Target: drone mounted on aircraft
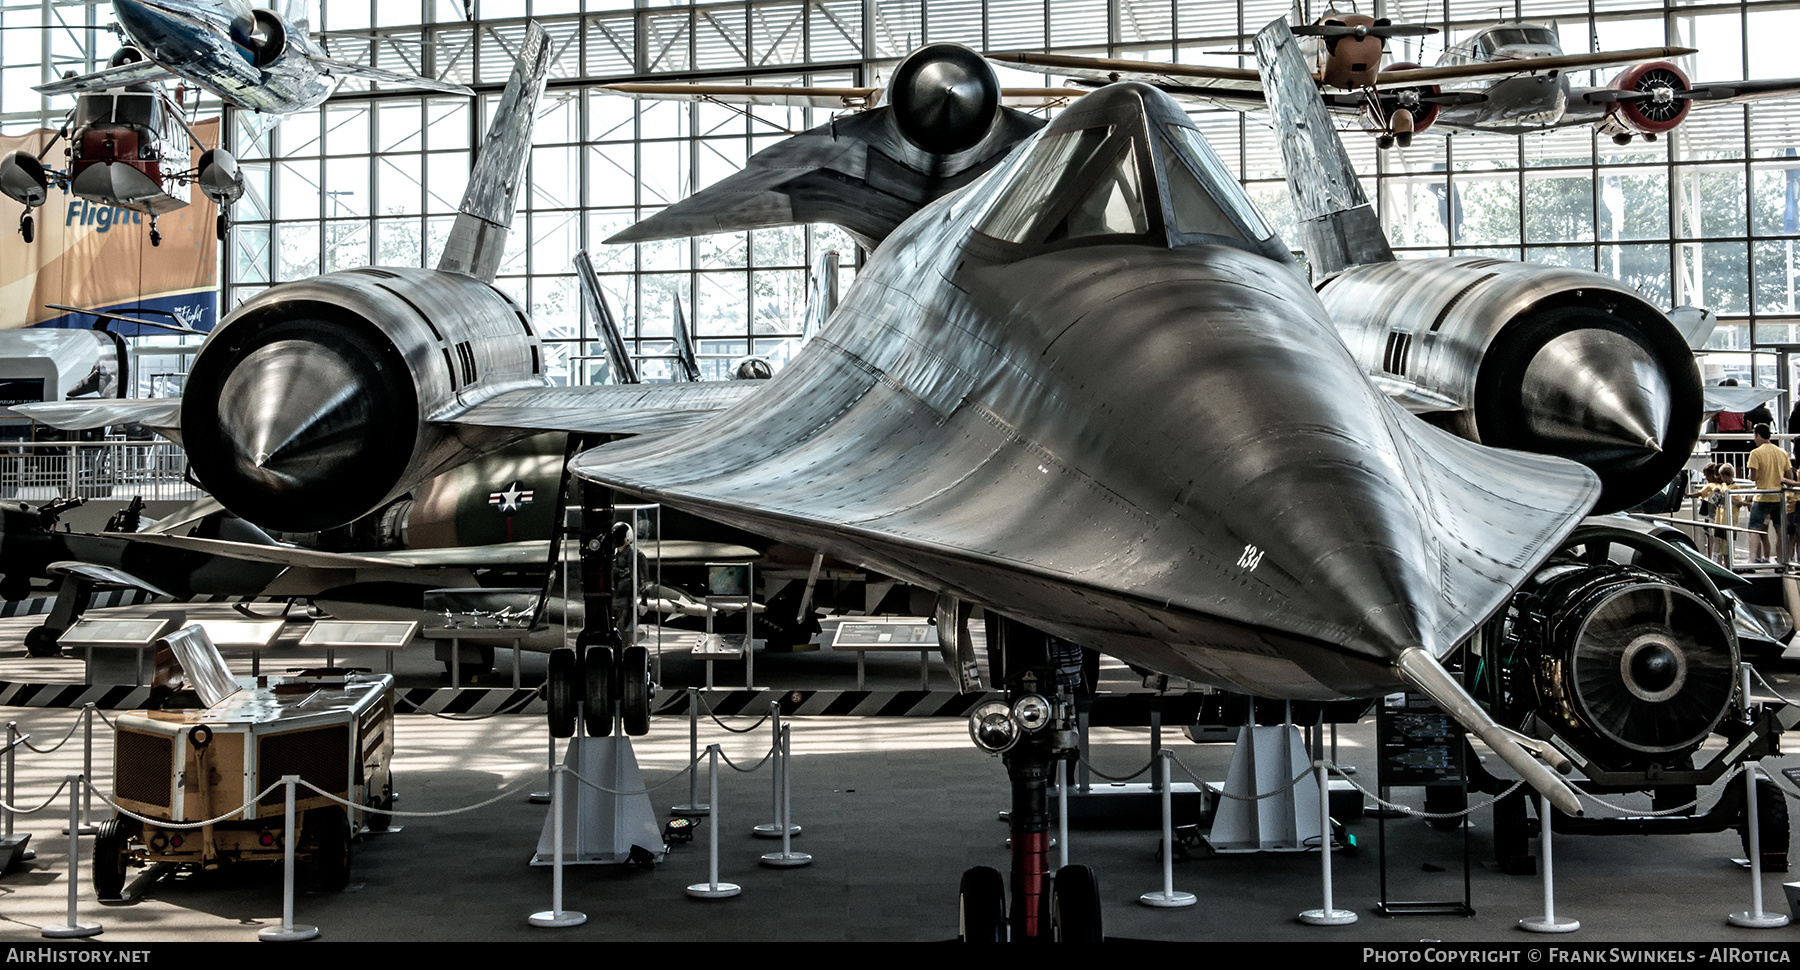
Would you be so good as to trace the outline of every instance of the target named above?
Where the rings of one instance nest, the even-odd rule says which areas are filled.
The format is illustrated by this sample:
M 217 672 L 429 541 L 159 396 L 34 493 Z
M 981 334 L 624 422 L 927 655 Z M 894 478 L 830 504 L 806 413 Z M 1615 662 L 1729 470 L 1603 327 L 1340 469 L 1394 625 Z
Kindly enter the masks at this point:
M 107 68 L 88 74 L 67 77 L 33 88 L 45 95 L 76 94 L 149 82 L 180 81 L 203 88 L 238 109 L 274 117 L 317 107 L 348 77 L 361 77 L 387 84 L 471 96 L 468 87 L 413 74 L 398 73 L 331 57 L 310 34 L 308 0 L 287 0 L 280 11 L 254 7 L 243 0 L 114 0 L 113 7 L 121 30 L 141 59 L 121 62 L 117 57 Z
M 1553 26 L 1516 22 L 1493 23 L 1446 51 L 1431 68 L 1411 63 L 1381 64 L 1386 38 L 1436 32 L 1423 26 L 1385 23 L 1369 16 L 1331 11 L 1312 24 L 1292 29 L 1327 107 L 1335 113 L 1356 115 L 1382 148 L 1408 146 L 1416 134 L 1431 128 L 1513 134 L 1590 124 L 1622 146 L 1638 136 L 1651 141 L 1678 126 L 1696 108 L 1800 94 L 1800 78 L 1694 83 L 1670 60 L 1697 52 L 1689 47 L 1658 47 L 1608 52 L 1564 54 Z M 1257 70 L 1019 51 L 989 53 L 996 63 L 1066 75 L 1089 85 L 1125 79 L 1147 80 L 1179 98 L 1209 101 L 1244 111 L 1265 106 L 1268 97 Z M 1571 73 L 1611 67 L 1625 68 L 1603 87 L 1573 85 Z
M 15 150 L 0 158 L 0 192 L 25 206 L 18 228 L 27 244 L 36 236 L 32 210 L 45 204 L 52 184 L 71 196 L 148 215 L 150 244 L 161 245 L 158 217 L 189 205 L 195 184 L 219 207 L 218 226 L 222 237 L 227 218 L 225 210 L 243 194 L 244 185 L 235 160 L 225 148 L 205 148 L 185 118 L 183 108 L 156 84 L 141 82 L 82 92 L 57 134 L 37 153 Z M 64 168 L 44 164 L 53 147 L 66 140 Z M 129 67 L 136 52 L 127 47 L 114 58 Z

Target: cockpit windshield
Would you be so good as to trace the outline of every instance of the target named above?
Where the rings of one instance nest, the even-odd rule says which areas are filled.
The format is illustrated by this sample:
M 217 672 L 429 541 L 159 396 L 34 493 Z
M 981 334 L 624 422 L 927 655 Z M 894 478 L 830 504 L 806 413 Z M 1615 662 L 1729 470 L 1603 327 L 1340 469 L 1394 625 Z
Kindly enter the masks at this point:
M 1018 245 L 1051 245 L 1086 239 L 1157 236 L 1155 241 L 1168 246 L 1192 240 L 1180 237 L 1216 237 L 1258 244 L 1273 234 L 1241 187 L 1196 129 L 1175 122 L 1147 123 L 1148 118 L 1137 121 L 1048 132 L 1023 159 L 996 173 L 1006 183 L 974 228 L 984 235 Z
M 1505 49 L 1526 46 L 1542 46 L 1559 47 L 1560 43 L 1555 33 L 1546 27 L 1535 25 L 1516 25 L 1491 28 L 1482 35 L 1478 44 L 1480 54 L 1491 57 L 1496 56 Z

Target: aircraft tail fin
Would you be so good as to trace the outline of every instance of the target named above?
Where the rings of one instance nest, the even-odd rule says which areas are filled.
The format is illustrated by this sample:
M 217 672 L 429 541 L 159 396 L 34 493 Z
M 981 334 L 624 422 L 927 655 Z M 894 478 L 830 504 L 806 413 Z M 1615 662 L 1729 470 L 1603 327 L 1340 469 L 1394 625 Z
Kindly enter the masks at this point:
M 544 88 L 551 59 L 547 33 L 535 21 L 530 23 L 518 59 L 472 170 L 461 208 L 438 266 L 440 270 L 458 272 L 491 282 L 496 277 L 515 210 L 531 139 L 537 104 Z
M 573 259 L 578 281 L 585 305 L 602 333 L 605 351 L 615 384 L 639 384 L 640 380 L 624 339 L 621 327 L 606 300 L 588 252 L 582 249 Z
M 1323 277 L 1357 264 L 1392 261 L 1395 257 L 1374 210 L 1364 194 L 1350 160 L 1286 21 L 1277 19 L 1258 33 L 1254 42 L 1269 107 L 1278 135 L 1289 187 L 1300 222 L 1302 242 L 1316 277 Z
M 818 254 L 809 281 L 809 289 L 802 329 L 802 339 L 808 339 L 821 330 L 837 308 L 840 254 L 833 249 Z
M 692 382 L 700 379 L 696 351 L 680 300 L 678 296 L 674 301 L 673 333 L 675 354 L 681 373 L 681 379 Z

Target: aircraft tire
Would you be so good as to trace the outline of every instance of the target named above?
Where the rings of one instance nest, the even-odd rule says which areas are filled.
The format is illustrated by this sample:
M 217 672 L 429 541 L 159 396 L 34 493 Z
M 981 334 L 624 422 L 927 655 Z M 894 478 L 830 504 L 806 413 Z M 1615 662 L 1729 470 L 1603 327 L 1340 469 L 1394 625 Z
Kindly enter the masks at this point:
M 1056 871 L 1051 894 L 1051 924 L 1056 942 L 1095 943 L 1103 941 L 1101 905 L 1097 878 L 1090 867 L 1083 865 L 1068 865 Z
M 576 654 L 572 648 L 562 647 L 552 651 L 549 658 L 546 685 L 546 699 L 550 734 L 557 738 L 568 738 L 574 735 L 577 703 L 576 686 Z
M 1790 840 L 1789 813 L 1785 797 L 1769 778 L 1758 776 L 1755 787 L 1757 802 L 1762 869 L 1766 872 L 1789 872 L 1787 849 Z M 1748 857 L 1750 850 L 1750 832 L 1747 814 L 1737 827 L 1744 853 Z
M 40 625 L 31 629 L 25 634 L 24 643 L 28 655 L 34 657 L 44 657 L 55 656 L 60 653 L 60 645 L 55 635 Z
M 641 736 L 648 733 L 650 721 L 651 686 L 649 675 L 649 657 L 646 647 L 633 645 L 624 649 L 621 655 L 621 674 L 619 682 L 620 704 L 624 731 L 630 736 Z
M 100 823 L 97 829 L 93 850 L 92 869 L 93 888 L 98 898 L 108 900 L 121 898 L 126 875 L 129 834 L 122 818 L 113 818 Z
M 220 211 L 216 218 L 216 236 L 222 243 L 226 238 L 230 223 L 229 218 L 224 211 Z
M 583 662 L 585 687 L 583 711 L 583 719 L 587 735 L 591 737 L 605 737 L 611 735 L 613 727 L 613 706 L 616 693 L 614 656 L 611 646 L 594 645 L 587 648 Z
M 29 214 L 25 214 L 21 218 L 19 226 L 19 230 L 23 240 L 27 244 L 33 243 L 35 236 L 35 221 L 33 216 Z
M 959 890 L 958 913 L 959 922 L 958 941 L 965 942 L 1003 943 L 1008 941 L 1005 883 L 999 871 L 991 867 L 982 866 L 968 869 L 962 875 Z
M 321 891 L 338 892 L 346 888 L 349 882 L 352 854 L 352 835 L 346 814 L 340 806 L 330 806 L 309 810 L 307 822 L 316 822 L 318 829 L 315 840 L 314 857 L 318 887 Z

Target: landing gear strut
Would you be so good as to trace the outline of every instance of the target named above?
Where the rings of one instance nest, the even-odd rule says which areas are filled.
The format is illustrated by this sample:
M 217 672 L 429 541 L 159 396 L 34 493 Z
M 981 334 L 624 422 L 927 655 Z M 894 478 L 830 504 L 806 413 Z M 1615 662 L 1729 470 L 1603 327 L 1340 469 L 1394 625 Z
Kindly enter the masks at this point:
M 1050 823 L 1049 788 L 1056 771 L 1063 770 L 1066 754 L 1075 748 L 1074 696 L 1082 684 L 1082 652 L 1080 648 L 991 613 L 988 620 L 989 652 L 995 681 L 1006 690 L 1006 700 L 987 702 L 971 715 L 971 734 L 979 748 L 1002 755 L 1011 785 L 1011 905 L 1004 920 L 1012 941 L 1098 941 L 1103 938 L 1097 880 L 1086 866 L 1070 866 L 1052 876 L 1049 866 Z M 997 942 L 991 917 L 1004 893 L 995 870 L 979 867 L 963 874 L 959 910 L 961 939 Z

